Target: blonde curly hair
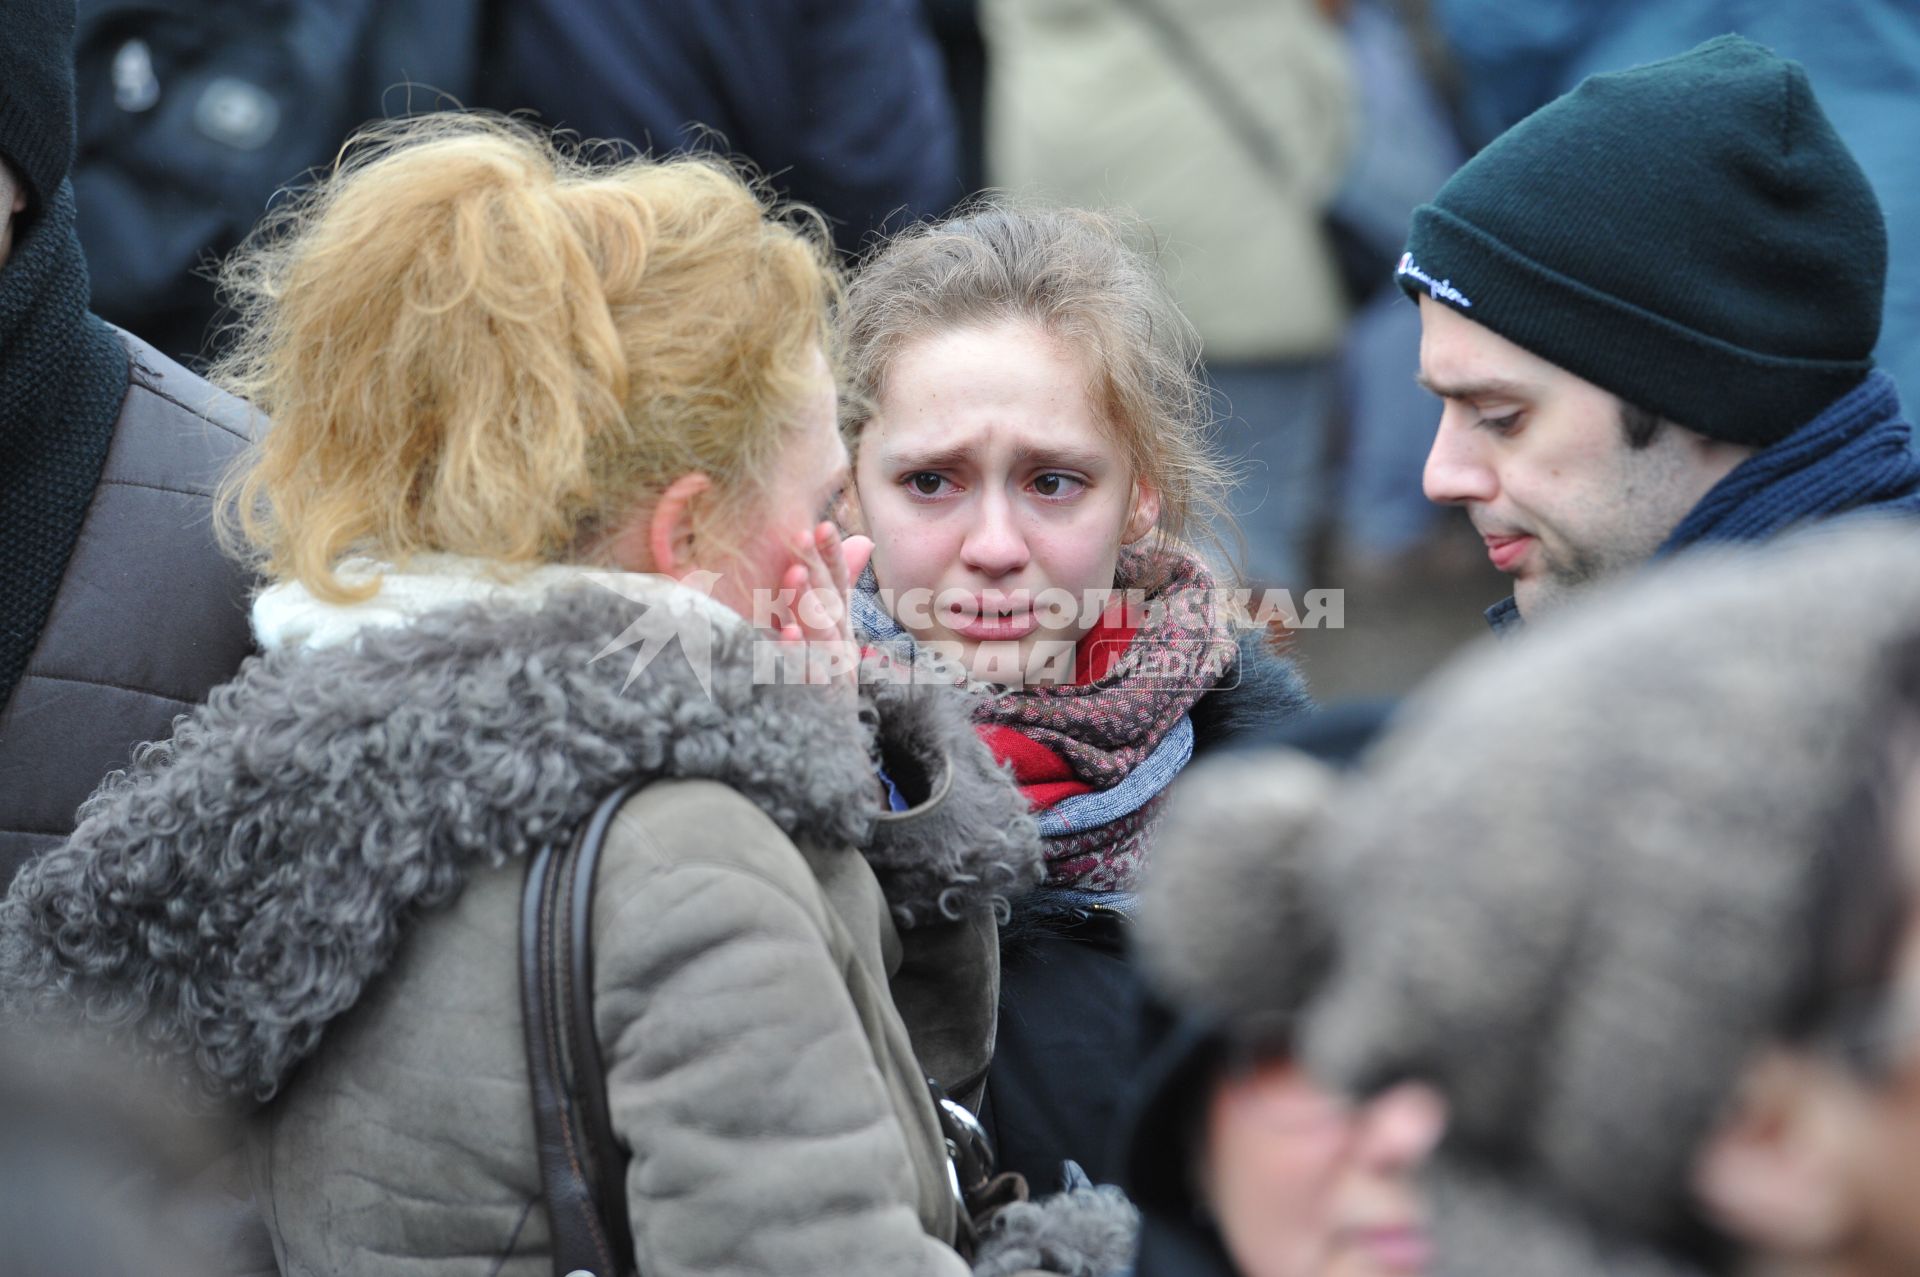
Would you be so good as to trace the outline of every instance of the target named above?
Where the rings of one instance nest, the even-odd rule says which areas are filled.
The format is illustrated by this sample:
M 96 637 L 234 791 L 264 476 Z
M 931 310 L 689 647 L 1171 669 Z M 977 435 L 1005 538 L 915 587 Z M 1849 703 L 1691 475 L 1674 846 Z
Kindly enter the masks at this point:
M 350 142 L 327 178 L 278 209 L 223 266 L 220 283 L 236 317 L 213 379 L 264 411 L 273 424 L 225 484 L 223 533 L 272 579 L 293 579 L 334 602 L 368 597 L 379 583 L 347 585 L 333 571 L 350 554 L 398 564 L 422 552 L 447 552 L 527 565 L 572 559 L 682 473 L 705 471 L 717 494 L 702 522 L 717 537 L 738 526 L 771 475 L 800 406 L 818 387 L 817 351 L 831 351 L 831 309 L 840 292 L 822 219 L 805 208 L 775 209 L 726 162 L 700 156 L 657 160 L 561 148 L 521 123 L 492 116 L 446 113 L 375 126 Z

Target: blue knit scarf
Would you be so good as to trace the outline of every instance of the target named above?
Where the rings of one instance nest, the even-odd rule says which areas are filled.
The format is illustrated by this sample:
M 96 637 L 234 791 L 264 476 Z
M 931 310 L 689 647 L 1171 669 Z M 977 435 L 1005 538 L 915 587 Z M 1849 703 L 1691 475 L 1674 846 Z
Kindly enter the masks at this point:
M 1860 385 L 1783 440 L 1755 454 L 1724 477 L 1678 525 L 1654 555 L 1657 560 L 1694 545 L 1764 540 L 1800 523 L 1853 514 L 1920 515 L 1920 459 L 1912 455 L 1911 428 L 1904 419 L 1894 382 L 1883 372 L 1874 372 Z

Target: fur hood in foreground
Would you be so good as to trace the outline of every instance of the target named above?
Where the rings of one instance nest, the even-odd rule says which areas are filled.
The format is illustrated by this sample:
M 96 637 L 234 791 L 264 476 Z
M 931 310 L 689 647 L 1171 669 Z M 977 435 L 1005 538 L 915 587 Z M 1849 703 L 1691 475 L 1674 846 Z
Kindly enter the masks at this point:
M 974 739 L 963 698 L 947 688 L 888 686 L 871 689 L 866 708 L 824 688 L 753 683 L 754 632 L 744 624 L 711 624 L 710 694 L 684 654 L 687 609 L 589 587 L 557 591 L 535 608 L 454 606 L 334 647 L 282 649 L 257 659 L 90 799 L 70 841 L 22 870 L 0 910 L 0 1011 L 83 1012 L 89 1025 L 115 1031 L 212 1101 L 267 1100 L 386 965 L 414 917 L 453 901 L 475 868 L 499 865 L 571 832 L 603 796 L 630 777 L 722 780 L 753 801 L 803 850 L 862 847 L 903 925 L 951 916 L 979 901 L 1003 902 L 1039 879 L 1039 840 L 1018 794 Z M 875 721 L 891 759 L 902 747 L 922 756 L 940 802 L 931 821 L 880 820 L 872 765 Z M 663 649 L 626 687 L 634 655 L 653 641 Z
M 1326 906 L 1317 897 L 1310 852 L 1313 836 L 1337 794 L 1338 774 L 1306 754 L 1288 748 L 1270 747 L 1229 753 L 1194 765 L 1173 790 L 1152 866 L 1143 885 L 1136 940 L 1142 970 L 1159 995 L 1173 1005 L 1245 1037 L 1286 1030 L 1324 975 L 1332 946 Z

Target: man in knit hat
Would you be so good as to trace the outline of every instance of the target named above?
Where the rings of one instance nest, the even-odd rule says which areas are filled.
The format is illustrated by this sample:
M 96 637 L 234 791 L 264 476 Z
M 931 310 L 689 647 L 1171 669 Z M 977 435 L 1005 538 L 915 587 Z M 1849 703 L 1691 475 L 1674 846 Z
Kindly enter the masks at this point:
M 1881 322 L 1887 254 L 1883 217 L 1866 178 L 1825 117 L 1801 67 L 1737 36 L 1723 36 L 1667 61 L 1591 78 L 1496 139 L 1416 212 L 1397 280 L 1421 308 L 1421 382 L 1445 402 L 1423 483 L 1431 501 L 1465 507 L 1495 566 L 1515 578 L 1515 595 L 1488 612 L 1496 631 L 1550 610 L 1584 584 L 1703 542 L 1760 540 L 1794 524 L 1865 510 L 1920 514 L 1920 471 L 1893 384 L 1871 361 Z
M 245 407 L 89 312 L 89 279 L 77 236 L 69 171 L 74 155 L 73 0 L 0 0 L 0 377 L 0 886 L 29 857 L 70 833 L 76 808 L 107 772 L 127 764 L 134 744 L 167 736 L 171 720 L 231 674 L 250 649 L 240 573 L 218 553 L 211 530 L 212 495 L 221 469 L 245 446 L 250 425 Z
M 1412 1083 L 1434 1087 L 1448 1115 L 1444 1140 L 1422 1178 L 1439 1277 L 1483 1273 L 1654 1274 L 1768 1272 L 1883 1277 L 1920 1270 L 1920 796 L 1920 565 L 1907 530 L 1893 524 L 1790 537 L 1763 549 L 1719 550 L 1595 593 L 1517 652 L 1476 652 L 1429 686 L 1344 790 L 1332 795 L 1309 839 L 1332 952 L 1299 1039 L 1313 1076 L 1357 1099 Z M 1277 943 L 1255 941 L 1235 986 L 1276 985 L 1260 961 Z

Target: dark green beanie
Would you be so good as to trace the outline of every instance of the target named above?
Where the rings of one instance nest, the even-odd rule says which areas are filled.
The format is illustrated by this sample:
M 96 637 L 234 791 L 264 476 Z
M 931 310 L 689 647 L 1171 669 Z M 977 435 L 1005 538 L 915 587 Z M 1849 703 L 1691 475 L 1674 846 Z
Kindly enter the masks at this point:
M 1591 78 L 1503 134 L 1457 172 L 1430 203 L 1417 209 L 1397 279 L 1410 296 L 1429 295 L 1513 342 L 1627 401 L 1707 436 L 1760 447 L 1780 439 L 1858 384 L 1870 370 L 1881 321 L 1887 259 L 1885 223 L 1870 184 L 1818 105 L 1803 68 L 1740 36 L 1722 36 L 1672 59 Z

